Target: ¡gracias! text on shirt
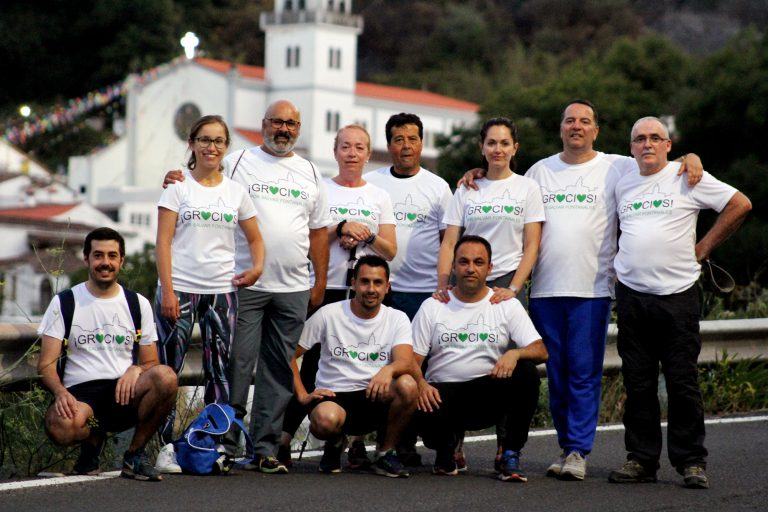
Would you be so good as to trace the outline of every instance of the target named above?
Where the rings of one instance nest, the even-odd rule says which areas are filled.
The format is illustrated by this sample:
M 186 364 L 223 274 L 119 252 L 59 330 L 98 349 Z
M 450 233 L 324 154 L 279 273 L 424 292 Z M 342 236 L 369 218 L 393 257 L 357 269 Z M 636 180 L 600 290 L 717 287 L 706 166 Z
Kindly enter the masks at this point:
M 384 363 L 388 360 L 388 353 L 384 351 L 376 352 L 367 352 L 356 350 L 349 350 L 343 347 L 334 347 L 332 351 L 333 355 L 337 357 L 348 357 L 354 360 L 363 361 L 376 361 Z
M 102 345 L 123 345 L 129 347 L 133 344 L 133 336 L 129 334 L 123 335 L 117 335 L 108 333 L 104 334 L 100 333 L 89 333 L 87 334 L 82 334 L 75 337 L 73 341 L 79 346 L 91 344 Z
M 574 203 L 591 204 L 597 202 L 597 194 L 591 193 L 586 194 L 562 193 L 549 193 L 542 196 L 544 205 L 550 202 L 559 203 Z
M 636 211 L 645 211 L 659 209 L 672 209 L 674 204 L 674 199 L 668 198 L 664 199 L 650 199 L 638 201 L 629 201 L 623 204 L 619 208 L 619 215 L 629 212 Z
M 396 221 L 402 222 L 404 221 L 415 222 L 413 221 L 423 223 L 426 219 L 426 214 L 405 212 L 399 211 L 395 211 L 394 214 Z
M 522 215 L 523 210 L 523 206 L 501 205 L 478 205 L 468 207 L 466 211 L 467 215 L 474 215 L 483 213 L 487 214 L 491 213 L 496 214 L 502 214 L 504 213 L 518 216 Z
M 440 343 L 478 343 L 482 342 L 491 343 L 497 343 L 498 339 L 498 334 L 494 333 L 462 332 L 445 332 L 440 334 Z
M 284 187 L 262 183 L 254 183 L 249 186 L 249 194 L 260 193 L 270 195 L 296 199 L 308 200 L 309 196 L 307 192 L 303 190 Z
M 229 213 L 224 213 L 213 211 L 187 210 L 181 213 L 181 217 L 182 221 L 202 220 L 216 222 L 237 222 L 235 214 Z

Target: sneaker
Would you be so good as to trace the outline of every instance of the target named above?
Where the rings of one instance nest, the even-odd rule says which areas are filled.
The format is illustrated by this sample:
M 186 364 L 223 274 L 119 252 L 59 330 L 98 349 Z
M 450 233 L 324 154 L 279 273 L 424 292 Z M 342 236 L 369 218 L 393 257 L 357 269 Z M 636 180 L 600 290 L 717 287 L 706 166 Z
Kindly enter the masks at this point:
M 151 465 L 146 454 L 143 449 L 133 452 L 125 451 L 122 470 L 120 476 L 126 478 L 144 481 L 161 481 L 163 476 Z
M 172 474 L 178 474 L 183 472 L 176 460 L 174 445 L 169 443 L 163 446 L 159 452 L 156 460 L 155 469 L 161 473 Z
M 464 452 L 463 451 L 458 451 L 453 454 L 453 458 L 456 466 L 456 470 L 459 472 L 463 472 L 467 471 L 468 467 L 465 456 Z
M 292 460 L 291 458 L 292 454 L 290 446 L 283 445 L 279 445 L 277 450 L 277 454 L 276 456 L 277 460 L 287 468 L 292 468 Z
M 498 476 L 499 479 L 503 481 L 522 482 L 527 482 L 527 476 L 520 466 L 520 453 L 512 450 L 507 450 L 502 454 L 501 463 L 501 471 Z
M 422 459 L 420 454 L 416 450 L 415 445 L 411 445 L 409 446 L 398 446 L 396 451 L 399 460 L 404 466 L 409 467 L 422 467 Z
M 379 475 L 396 478 L 401 477 L 406 478 L 410 476 L 408 471 L 399 460 L 395 449 L 390 449 L 377 457 L 372 466 L 375 473 Z
M 368 457 L 365 445 L 363 441 L 357 440 L 351 443 L 347 455 L 348 462 L 347 467 L 353 470 L 363 470 L 371 467 L 371 461 Z
M 612 483 L 651 483 L 657 481 L 656 472 L 648 470 L 635 459 L 628 459 L 620 469 L 611 472 L 609 476 L 608 481 Z
M 550 465 L 547 469 L 546 476 L 551 477 L 558 477 L 561 473 L 567 457 L 564 450 L 558 457 L 558 459 Z
M 323 454 L 318 467 L 318 471 L 327 474 L 332 474 L 341 473 L 341 458 L 345 445 L 343 436 L 342 438 L 336 441 L 327 441 L 325 442 Z
M 263 473 L 270 474 L 287 474 L 288 470 L 286 466 L 282 463 L 274 456 L 257 456 L 258 464 L 258 470 Z
M 82 475 L 96 475 L 100 473 L 99 462 L 99 457 L 104 443 L 102 442 L 95 446 L 87 442 L 82 442 L 80 446 L 80 453 L 74 465 L 72 472 L 73 474 Z
M 444 476 L 457 476 L 459 471 L 455 458 L 456 454 L 461 452 L 455 452 L 452 450 L 447 452 L 441 453 L 441 451 L 437 452 L 433 469 L 433 474 Z
M 683 472 L 684 482 L 684 487 L 694 489 L 708 489 L 709 487 L 708 479 L 705 473 L 705 467 L 697 465 L 693 465 L 684 468 Z
M 562 480 L 569 480 L 580 481 L 584 480 L 586 473 L 586 458 L 577 451 L 572 451 L 567 456 L 562 467 L 559 477 Z

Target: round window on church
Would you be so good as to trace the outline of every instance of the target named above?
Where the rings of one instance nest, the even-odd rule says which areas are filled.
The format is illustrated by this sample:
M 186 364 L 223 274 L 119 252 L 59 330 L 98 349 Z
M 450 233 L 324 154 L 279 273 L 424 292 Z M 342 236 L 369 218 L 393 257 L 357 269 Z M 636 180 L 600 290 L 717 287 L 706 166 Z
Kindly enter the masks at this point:
M 179 107 L 174 117 L 174 128 L 177 135 L 182 141 L 186 141 L 191 127 L 201 116 L 200 110 L 194 103 L 185 103 Z

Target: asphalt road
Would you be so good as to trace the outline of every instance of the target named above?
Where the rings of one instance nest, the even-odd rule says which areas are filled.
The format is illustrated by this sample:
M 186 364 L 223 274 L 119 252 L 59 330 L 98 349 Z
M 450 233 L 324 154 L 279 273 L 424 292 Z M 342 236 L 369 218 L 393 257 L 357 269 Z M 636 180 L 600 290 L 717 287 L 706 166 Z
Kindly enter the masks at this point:
M 619 485 L 607 483 L 607 475 L 624 461 L 623 430 L 616 429 L 598 432 L 595 449 L 588 459 L 588 476 L 584 482 L 564 482 L 544 476 L 545 469 L 558 453 L 555 437 L 545 432 L 534 432 L 523 454 L 523 465 L 530 475 L 528 484 L 499 482 L 491 475 L 495 441 L 484 441 L 466 445 L 470 471 L 457 477 L 438 477 L 430 474 L 430 466 L 415 470 L 409 479 L 390 479 L 371 474 L 348 471 L 336 476 L 316 473 L 317 458 L 296 463 L 290 475 L 274 476 L 239 470 L 222 477 L 167 476 L 161 483 L 144 483 L 115 478 L 9 491 L 6 484 L 0 481 L 0 512 L 69 511 L 262 511 L 391 511 L 395 512 L 428 511 L 453 512 L 506 510 L 545 511 L 651 511 L 716 510 L 721 511 L 768 510 L 768 415 L 756 421 L 707 424 L 707 446 L 710 452 L 708 472 L 711 484 L 710 490 L 689 490 L 681 486 L 682 478 L 664 460 L 656 484 Z M 426 463 L 431 465 L 433 452 L 420 448 Z

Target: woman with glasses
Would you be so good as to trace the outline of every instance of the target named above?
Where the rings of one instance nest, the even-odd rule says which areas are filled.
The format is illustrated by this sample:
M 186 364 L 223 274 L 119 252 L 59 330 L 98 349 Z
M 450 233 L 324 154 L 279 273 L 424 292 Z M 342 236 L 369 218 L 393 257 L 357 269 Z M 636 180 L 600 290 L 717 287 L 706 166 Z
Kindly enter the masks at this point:
M 184 175 L 185 179 L 168 186 L 163 192 L 158 204 L 158 224 L 156 244 L 156 260 L 159 284 L 155 300 L 155 316 L 160 340 L 159 349 L 161 362 L 172 367 L 177 374 L 182 367 L 190 343 L 194 322 L 198 320 L 203 344 L 203 369 L 205 377 L 205 404 L 229 402 L 229 385 L 226 374 L 235 326 L 238 301 L 236 289 L 254 284 L 262 273 L 264 250 L 253 203 L 244 187 L 222 174 L 222 161 L 231 142 L 228 127 L 220 116 L 210 115 L 201 118 L 192 126 L 188 140 L 190 155 Z M 160 433 L 164 445 L 159 455 L 156 467 L 160 472 L 180 472 L 172 446 L 175 408 Z M 240 228 L 248 240 L 253 267 L 235 276 L 235 231 Z

